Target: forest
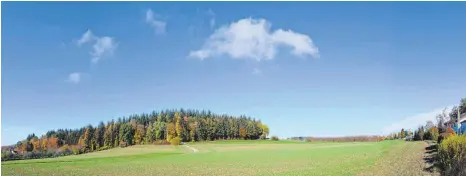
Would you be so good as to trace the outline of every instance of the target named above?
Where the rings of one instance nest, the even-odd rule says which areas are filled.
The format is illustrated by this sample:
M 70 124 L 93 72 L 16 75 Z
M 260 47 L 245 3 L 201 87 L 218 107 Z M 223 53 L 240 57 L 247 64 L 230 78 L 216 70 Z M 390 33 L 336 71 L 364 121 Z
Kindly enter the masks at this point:
M 146 113 L 119 118 L 105 123 L 101 121 L 97 127 L 90 125 L 77 129 L 64 129 L 52 130 L 39 137 L 34 134 L 30 134 L 23 140 L 12 146 L 8 146 L 2 147 L 2 160 L 34 159 L 37 158 L 54 157 L 98 151 L 116 147 L 125 147 L 131 145 L 153 144 L 164 145 L 168 144 L 177 145 L 183 142 L 241 139 L 250 140 L 265 139 L 269 133 L 269 127 L 258 120 L 243 115 L 238 117 L 215 114 L 209 111 L 189 110 L 166 110 L 158 112 Z

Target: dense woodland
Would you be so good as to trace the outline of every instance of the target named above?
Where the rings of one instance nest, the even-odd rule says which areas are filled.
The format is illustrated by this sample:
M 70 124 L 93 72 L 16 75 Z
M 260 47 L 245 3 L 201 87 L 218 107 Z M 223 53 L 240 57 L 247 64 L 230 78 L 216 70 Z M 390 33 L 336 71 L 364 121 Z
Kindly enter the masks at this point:
M 118 147 L 125 147 L 129 145 L 152 144 L 167 144 L 178 145 L 182 142 L 203 141 L 237 139 L 245 139 L 250 140 L 261 139 L 265 139 L 269 132 L 268 126 L 257 120 L 244 116 L 236 117 L 225 115 L 214 114 L 209 111 L 185 110 L 168 110 L 146 114 L 134 115 L 113 120 L 106 123 L 101 122 L 95 127 L 91 125 L 77 129 L 61 129 L 49 131 L 44 135 L 38 137 L 34 134 L 28 135 L 26 139 L 18 142 L 15 146 L 2 147 L 2 160 L 23 159 L 63 156 L 63 155 L 78 154 Z

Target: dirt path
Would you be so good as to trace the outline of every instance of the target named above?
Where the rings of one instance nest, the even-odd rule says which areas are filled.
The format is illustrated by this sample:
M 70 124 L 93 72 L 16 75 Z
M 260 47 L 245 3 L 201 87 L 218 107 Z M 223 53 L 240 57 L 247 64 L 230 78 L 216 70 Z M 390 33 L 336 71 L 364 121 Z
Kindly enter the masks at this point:
M 183 142 L 183 146 L 184 146 L 190 149 L 195 153 L 197 153 L 199 150 L 188 145 L 184 143 Z
M 431 150 L 433 146 L 431 146 L 425 142 L 404 142 L 404 143 L 394 146 L 383 156 L 376 163 L 374 167 L 370 171 L 359 174 L 360 176 L 373 175 L 381 176 L 404 175 L 415 176 L 440 175 L 434 172 L 432 165 L 434 151 Z

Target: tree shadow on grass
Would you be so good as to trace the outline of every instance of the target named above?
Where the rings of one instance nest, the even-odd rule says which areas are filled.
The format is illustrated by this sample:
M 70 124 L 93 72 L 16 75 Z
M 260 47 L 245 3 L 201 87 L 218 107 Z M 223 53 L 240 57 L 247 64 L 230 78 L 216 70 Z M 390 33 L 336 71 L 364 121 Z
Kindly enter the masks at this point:
M 430 144 L 429 146 L 425 148 L 424 162 L 426 163 L 426 168 L 425 166 L 424 171 L 431 172 L 429 173 L 434 173 L 437 169 L 435 168 L 439 168 L 439 163 L 436 161 L 438 161 L 437 156 L 437 151 L 438 149 L 436 144 Z

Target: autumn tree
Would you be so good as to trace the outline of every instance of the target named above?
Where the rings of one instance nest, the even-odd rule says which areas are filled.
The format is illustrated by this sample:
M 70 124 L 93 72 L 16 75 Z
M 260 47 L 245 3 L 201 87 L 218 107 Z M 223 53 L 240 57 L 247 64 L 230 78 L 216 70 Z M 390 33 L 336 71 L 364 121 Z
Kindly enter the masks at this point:
M 246 130 L 245 128 L 240 128 L 239 130 L 240 136 L 242 139 L 246 139 L 247 135 Z
M 439 131 L 437 127 L 433 126 L 435 127 L 430 127 L 432 128 L 428 129 L 429 133 L 429 138 L 432 140 L 437 141 L 439 135 Z
M 184 122 L 179 112 L 175 112 L 174 118 L 175 120 L 175 126 L 176 136 L 180 138 L 183 142 L 184 139 L 186 139 L 185 133 Z
M 83 139 L 83 143 L 84 143 L 83 147 L 89 150 L 91 149 L 92 143 L 92 126 L 88 125 L 90 126 L 86 128 Z
M 37 138 L 33 138 L 29 141 L 32 143 L 33 147 L 33 151 L 41 151 L 41 149 L 40 140 Z
M 134 143 L 137 144 L 142 144 L 143 140 L 145 136 L 145 129 L 144 125 L 137 125 L 134 135 Z
M 197 123 L 196 122 L 192 122 L 190 123 L 189 124 L 189 135 L 192 143 L 193 142 L 196 140 Z
M 170 140 L 177 136 L 176 133 L 175 125 L 172 123 L 168 123 L 167 127 L 166 128 L 167 132 L 167 136 L 166 138 L 168 142 L 172 141 Z
M 43 136 L 41 139 L 41 148 L 43 151 L 47 150 L 47 146 L 48 140 L 46 136 Z
M 261 137 L 262 139 L 266 139 L 269 134 L 269 127 L 267 125 L 263 124 L 261 124 L 262 133 Z
M 57 149 L 58 147 L 58 138 L 53 136 L 49 138 L 48 137 L 47 144 L 47 148 L 50 149 Z
M 104 146 L 108 147 L 112 147 L 114 142 L 113 139 L 113 124 L 109 124 L 105 130 L 103 139 L 104 141 Z

